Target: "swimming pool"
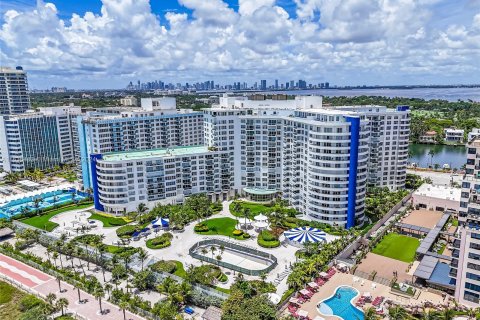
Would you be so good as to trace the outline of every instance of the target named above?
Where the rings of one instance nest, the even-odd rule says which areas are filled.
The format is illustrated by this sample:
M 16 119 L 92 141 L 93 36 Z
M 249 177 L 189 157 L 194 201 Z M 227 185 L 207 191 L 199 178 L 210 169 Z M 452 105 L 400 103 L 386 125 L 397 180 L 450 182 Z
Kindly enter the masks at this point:
M 334 294 L 329 298 L 319 303 L 317 307 L 320 313 L 324 315 L 331 316 L 336 316 L 344 320 L 364 320 L 364 313 L 359 309 L 352 304 L 352 300 L 360 293 L 354 288 L 349 286 L 341 286 L 336 289 Z
M 73 190 L 58 190 L 44 193 L 37 195 L 14 200 L 7 203 L 7 204 L 0 206 L 0 218 L 9 218 L 17 215 L 21 213 L 23 208 L 27 208 L 29 211 L 36 210 L 34 203 L 35 198 L 41 198 L 42 200 L 39 204 L 39 208 L 44 209 L 50 208 L 55 205 L 61 205 L 71 201 L 74 199 L 79 201 L 85 198 L 85 196 L 81 194 L 77 193 Z

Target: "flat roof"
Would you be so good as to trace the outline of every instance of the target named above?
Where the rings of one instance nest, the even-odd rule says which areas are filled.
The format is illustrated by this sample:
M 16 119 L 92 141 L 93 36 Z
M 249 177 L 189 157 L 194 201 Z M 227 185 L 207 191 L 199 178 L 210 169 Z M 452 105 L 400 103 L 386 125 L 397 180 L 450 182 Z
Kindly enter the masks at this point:
M 414 273 L 414 276 L 420 278 L 428 280 L 431 276 L 439 260 L 437 258 L 430 256 L 424 256 Z
M 422 184 L 414 193 L 413 195 L 423 196 L 440 199 L 456 201 L 460 202 L 461 194 L 461 188 L 456 188 L 438 185 L 426 184 Z
M 101 161 L 117 161 L 130 160 L 150 158 L 163 157 L 173 157 L 177 156 L 197 154 L 206 153 L 210 152 L 207 146 L 185 146 L 187 147 L 164 148 L 158 149 L 144 150 L 132 151 L 118 152 L 106 153 L 102 155 Z
M 429 250 L 438 237 L 443 227 L 446 223 L 450 217 L 450 213 L 446 212 L 447 213 L 444 213 L 442 217 L 434 228 L 430 230 L 426 236 L 422 241 L 420 245 L 417 249 L 416 252 L 423 255 L 427 254 Z

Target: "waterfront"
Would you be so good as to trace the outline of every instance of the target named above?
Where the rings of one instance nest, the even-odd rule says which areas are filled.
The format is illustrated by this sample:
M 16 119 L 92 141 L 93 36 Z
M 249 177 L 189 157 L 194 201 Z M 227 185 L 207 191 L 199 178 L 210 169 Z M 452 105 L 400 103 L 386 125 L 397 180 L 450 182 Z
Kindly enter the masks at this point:
M 427 100 L 438 99 L 450 101 L 466 100 L 480 101 L 480 88 L 423 88 L 399 89 L 377 88 L 379 89 L 327 89 L 305 90 L 281 91 L 276 91 L 276 93 L 285 93 L 291 95 L 320 95 L 333 97 L 340 96 L 346 96 L 350 97 L 361 96 L 383 96 L 391 98 L 397 97 L 414 98 L 418 98 Z
M 466 147 L 464 146 L 433 145 L 429 144 L 409 144 L 409 151 L 411 156 L 408 160 L 412 163 L 416 163 L 420 167 L 428 167 L 433 164 L 433 165 L 438 164 L 441 166 L 444 164 L 449 164 L 452 169 L 455 168 L 460 169 L 466 162 Z M 429 154 L 430 150 L 433 150 L 435 153 L 433 159 Z

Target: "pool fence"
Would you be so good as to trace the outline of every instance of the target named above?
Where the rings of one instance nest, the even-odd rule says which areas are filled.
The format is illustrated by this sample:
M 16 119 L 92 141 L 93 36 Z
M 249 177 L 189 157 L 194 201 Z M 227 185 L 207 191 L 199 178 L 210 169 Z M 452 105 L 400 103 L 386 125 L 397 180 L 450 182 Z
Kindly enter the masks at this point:
M 193 246 L 189 249 L 189 253 L 193 258 L 226 268 L 248 275 L 255 276 L 259 276 L 263 274 L 266 274 L 272 270 L 277 266 L 277 258 L 271 254 L 249 247 L 226 241 L 218 239 L 209 239 L 205 240 L 202 240 L 198 242 Z M 223 246 L 230 249 L 255 257 L 259 257 L 272 263 L 264 269 L 260 270 L 252 270 L 248 269 L 219 260 L 215 259 L 196 253 L 196 250 L 200 247 L 207 246 L 211 245 Z

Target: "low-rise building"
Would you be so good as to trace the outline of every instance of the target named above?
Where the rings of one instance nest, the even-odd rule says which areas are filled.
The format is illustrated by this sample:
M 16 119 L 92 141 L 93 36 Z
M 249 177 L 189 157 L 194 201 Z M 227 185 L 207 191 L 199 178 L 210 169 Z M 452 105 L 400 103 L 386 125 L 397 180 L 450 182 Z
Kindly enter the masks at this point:
M 469 142 L 478 137 L 480 137 L 480 128 L 473 128 L 468 134 L 468 140 L 467 138 L 468 142 Z
M 433 131 L 428 131 L 424 133 L 424 134 L 419 137 L 419 142 L 422 143 L 436 143 L 436 140 L 437 132 L 432 130 Z
M 137 103 L 137 98 L 134 96 L 128 95 L 130 96 L 125 96 L 125 97 L 120 99 L 120 104 L 123 106 L 135 106 L 136 108 L 138 101 Z
M 444 130 L 445 137 L 444 140 L 445 142 L 456 143 L 463 143 L 464 139 L 464 130 L 460 129 L 452 128 L 447 128 L 445 129 Z
M 433 210 L 439 211 L 443 211 L 448 210 L 458 212 L 460 203 L 461 193 L 461 189 L 447 186 L 427 184 L 425 183 L 420 186 L 412 195 L 412 204 L 416 207 Z

